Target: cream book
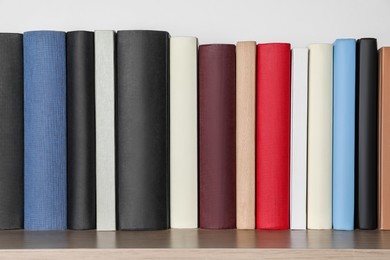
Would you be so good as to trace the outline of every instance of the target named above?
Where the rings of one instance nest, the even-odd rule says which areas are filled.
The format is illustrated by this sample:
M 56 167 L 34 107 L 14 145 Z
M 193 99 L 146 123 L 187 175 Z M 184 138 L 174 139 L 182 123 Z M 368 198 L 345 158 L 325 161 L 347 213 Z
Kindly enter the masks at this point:
M 116 229 L 116 218 L 115 214 L 116 210 L 115 195 L 115 77 L 114 42 L 115 33 L 112 31 L 95 31 L 95 97 L 96 149 L 96 219 L 97 230 L 106 230 L 108 231 Z
M 170 220 L 172 228 L 198 228 L 198 171 L 197 110 L 197 38 L 193 37 L 171 37 L 170 40 Z
M 306 229 L 306 210 L 307 192 L 306 188 L 307 182 L 307 111 L 308 89 L 308 48 L 292 48 L 291 65 L 291 126 L 290 179 L 290 229 Z
M 308 98 L 308 151 L 307 164 L 308 168 L 307 215 L 307 227 L 310 229 L 332 229 L 332 98 L 333 76 L 333 48 L 332 44 L 313 44 L 309 46 L 309 82 L 308 89 L 309 93 Z

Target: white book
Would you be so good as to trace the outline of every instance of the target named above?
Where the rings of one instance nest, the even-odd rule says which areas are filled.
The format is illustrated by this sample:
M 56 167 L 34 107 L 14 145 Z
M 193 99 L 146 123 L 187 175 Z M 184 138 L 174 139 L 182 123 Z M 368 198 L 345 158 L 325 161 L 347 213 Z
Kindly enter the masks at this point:
M 307 107 L 308 85 L 308 48 L 292 48 L 291 67 L 291 130 L 290 163 L 290 225 L 291 229 L 306 229 L 306 203 L 307 199 L 306 195 L 307 175 Z
M 308 184 L 307 227 L 310 229 L 332 229 L 332 105 L 333 71 L 333 48 L 332 44 L 313 44 L 309 46 L 309 74 L 308 117 Z
M 97 230 L 116 230 L 115 184 L 115 80 L 114 39 L 115 33 L 112 31 L 95 31 L 95 102 L 96 142 L 96 188 Z
M 193 37 L 171 37 L 170 42 L 170 222 L 172 228 L 198 228 L 198 173 L 197 112 L 197 49 L 198 47 L 197 38 Z

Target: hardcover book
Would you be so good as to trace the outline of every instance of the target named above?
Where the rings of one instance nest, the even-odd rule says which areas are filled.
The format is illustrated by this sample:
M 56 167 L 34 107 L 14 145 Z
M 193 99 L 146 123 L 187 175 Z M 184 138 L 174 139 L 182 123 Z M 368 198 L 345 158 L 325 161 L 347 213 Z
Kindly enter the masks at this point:
M 24 169 L 23 165 L 24 153 L 24 148 L 23 125 L 24 125 L 23 106 L 23 35 L 14 33 L 0 33 L 0 131 L 0 229 L 19 229 L 23 228 L 24 207 L 23 196 Z
M 308 229 L 332 229 L 332 108 L 333 86 L 333 48 L 332 44 L 313 44 L 309 46 L 309 80 L 308 89 L 309 93 L 308 98 L 308 154 L 307 161 L 308 169 L 307 202 L 307 225 Z
M 270 43 L 266 44 L 258 44 L 257 49 L 257 106 L 256 110 L 257 114 L 256 129 L 256 229 L 289 229 L 290 198 L 290 108 L 291 97 L 290 95 L 290 75 L 291 71 L 290 62 L 290 44 L 286 43 Z
M 33 31 L 24 33 L 24 127 L 24 141 L 25 145 L 24 156 L 24 229 L 29 230 L 62 230 L 67 228 L 67 196 L 66 177 L 67 173 L 66 110 L 66 40 L 64 32 L 48 31 Z
M 355 182 L 354 178 L 355 172 L 355 129 L 356 69 L 356 41 L 353 39 L 337 39 L 333 47 L 334 51 L 333 104 L 333 145 L 332 143 L 333 155 L 332 198 L 332 214 L 333 228 L 337 230 L 354 230 L 354 191 Z
M 117 36 L 117 78 L 118 82 L 117 93 L 116 151 L 117 161 L 117 225 L 119 230 L 153 230 L 169 228 L 169 201 L 169 176 L 170 171 L 169 142 L 169 33 L 161 31 L 118 31 Z
M 390 187 L 390 142 L 388 141 L 390 137 L 390 47 L 384 47 L 379 50 L 379 133 L 378 140 L 379 150 L 378 159 L 379 163 L 378 167 L 379 173 L 379 186 L 378 190 L 379 194 L 379 219 L 378 228 L 382 230 L 390 230 L 390 189 L 387 187 Z
M 307 193 L 307 116 L 308 82 L 308 48 L 293 48 L 291 54 L 291 136 L 290 159 L 290 225 L 291 229 L 306 229 L 307 223 L 307 211 L 306 209 Z
M 236 49 L 236 190 L 236 207 L 237 229 L 255 229 L 255 156 L 256 102 L 256 42 L 252 41 L 246 42 L 237 42 Z
M 197 51 L 198 47 L 197 38 L 193 37 L 172 37 L 170 40 L 170 166 L 171 170 L 170 175 L 170 216 L 171 228 L 198 228 L 198 128 L 197 95 L 198 91 L 197 84 Z
M 67 177 L 68 229 L 96 229 L 96 187 L 95 154 L 95 88 L 94 33 L 85 31 L 75 31 L 67 33 L 66 41 L 67 43 Z
M 236 228 L 236 222 L 236 104 L 236 62 L 235 45 L 223 44 L 211 44 L 209 45 L 200 45 L 199 50 L 199 181 L 199 222 L 200 228 L 215 229 Z
M 96 139 L 96 230 L 116 230 L 116 207 L 115 160 L 116 156 L 115 145 L 115 33 L 112 31 L 95 31 L 94 45 L 95 53 L 95 117 Z
M 356 137 L 355 190 L 356 206 L 355 212 L 356 227 L 360 229 L 376 229 L 378 221 L 378 58 L 377 43 L 376 39 L 368 38 L 364 38 L 357 41 L 357 57 L 356 66 L 357 81 L 356 128 Z

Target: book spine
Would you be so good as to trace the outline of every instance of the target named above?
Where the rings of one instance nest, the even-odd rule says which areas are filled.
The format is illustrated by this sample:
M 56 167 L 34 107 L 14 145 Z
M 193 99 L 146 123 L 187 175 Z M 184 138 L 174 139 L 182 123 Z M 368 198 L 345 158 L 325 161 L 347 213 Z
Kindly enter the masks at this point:
M 95 46 L 95 116 L 96 138 L 96 230 L 102 230 L 111 231 L 116 229 L 116 224 L 115 181 L 115 94 L 115 33 L 112 31 L 95 31 L 95 36 L 94 40 Z
M 0 33 L 0 121 L 1 123 L 0 136 L 0 229 L 19 229 L 23 228 L 23 163 L 24 154 L 23 129 L 23 35 L 14 33 Z
M 334 72 L 333 83 L 333 142 L 332 146 L 333 154 L 332 199 L 332 214 L 333 228 L 337 230 L 354 230 L 354 200 L 355 148 L 355 129 L 356 69 L 356 41 L 353 39 L 337 39 L 334 44 L 334 63 L 333 68 Z
M 313 44 L 309 46 L 309 82 L 308 89 L 309 93 L 308 98 L 308 184 L 307 203 L 307 225 L 308 229 L 332 229 L 332 116 L 333 62 L 333 46 L 330 44 Z
M 382 230 L 390 230 L 390 189 L 387 187 L 390 187 L 390 142 L 388 142 L 390 135 L 390 62 L 390 47 L 384 47 L 379 50 L 379 136 L 378 140 L 379 150 L 379 190 L 378 188 L 379 196 L 379 219 L 378 228 Z
M 170 40 L 170 166 L 171 170 L 170 183 L 170 203 L 171 207 L 170 217 L 171 228 L 198 228 L 198 155 L 197 106 L 197 52 L 198 46 L 196 37 L 172 37 Z
M 94 36 L 93 32 L 79 31 L 67 32 L 66 40 L 67 46 L 67 201 L 68 205 L 67 212 L 68 229 L 96 229 L 96 183 L 95 160 L 95 95 L 94 90 L 95 86 L 94 57 Z
M 24 182 L 25 186 L 24 193 L 24 227 L 28 230 L 61 230 L 67 228 L 66 177 L 67 168 L 66 117 L 66 49 L 65 32 L 43 31 L 24 32 L 24 125 L 25 129 L 24 136 L 25 147 L 24 156 Z
M 255 123 L 256 105 L 256 42 L 252 41 L 248 42 L 238 42 L 236 46 L 236 205 L 237 229 L 255 229 L 255 131 L 256 127 Z
M 236 228 L 236 108 L 236 91 L 235 87 L 236 79 L 236 62 L 235 45 L 219 44 L 212 44 L 199 46 L 199 181 L 200 179 L 199 188 L 199 219 L 200 227 L 212 229 Z
M 308 86 L 308 48 L 293 48 L 291 54 L 291 136 L 290 159 L 290 225 L 291 229 L 306 229 L 307 221 L 306 217 L 307 185 L 307 108 Z
M 290 76 L 291 72 L 290 59 L 290 44 L 284 43 L 271 43 L 257 45 L 257 100 L 256 143 L 256 229 L 289 229 L 290 193 L 290 122 L 291 117 Z
M 117 62 L 118 70 L 117 77 L 118 81 L 117 102 L 117 159 L 118 229 L 123 230 L 152 230 L 169 228 L 169 201 L 169 168 L 169 58 L 169 36 L 168 32 L 150 31 L 118 31 L 117 36 Z
M 361 39 L 357 42 L 357 93 L 356 127 L 356 160 L 355 164 L 356 168 L 355 184 L 356 212 L 356 227 L 360 229 L 377 229 L 378 219 L 378 58 L 377 43 L 376 39 L 365 38 Z

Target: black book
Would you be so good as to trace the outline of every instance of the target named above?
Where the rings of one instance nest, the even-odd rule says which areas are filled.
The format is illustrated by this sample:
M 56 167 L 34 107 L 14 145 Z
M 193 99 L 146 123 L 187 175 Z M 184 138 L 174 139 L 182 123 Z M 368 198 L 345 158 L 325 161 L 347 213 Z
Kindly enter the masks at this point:
M 95 99 L 94 90 L 95 86 L 94 59 L 94 33 L 82 31 L 67 32 L 67 149 L 67 200 L 68 208 L 67 213 L 68 229 L 92 229 L 96 228 L 96 191 L 95 152 Z
M 0 229 L 23 229 L 24 207 L 24 143 L 24 108 L 23 104 L 24 100 L 23 65 L 23 34 L 1 33 L 0 36 Z
M 377 229 L 378 207 L 377 206 L 378 192 L 378 124 L 378 56 L 376 39 L 364 38 L 357 41 L 357 60 L 356 64 L 357 68 L 357 74 L 356 130 L 356 176 L 355 180 L 356 208 L 355 213 L 356 227 L 360 229 Z
M 169 228 L 169 36 L 168 32 L 152 31 L 118 31 L 117 36 L 117 103 L 116 140 L 117 162 L 117 227 L 121 230 L 153 230 Z

